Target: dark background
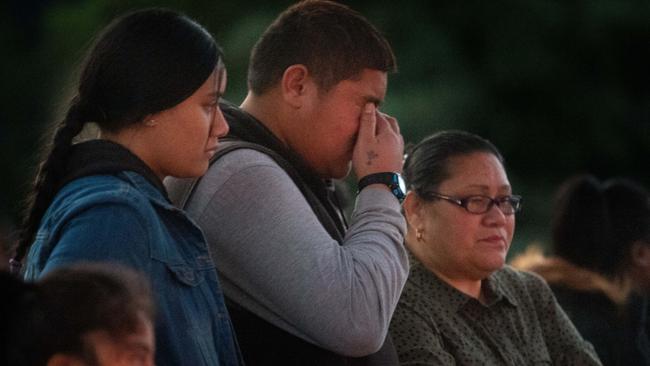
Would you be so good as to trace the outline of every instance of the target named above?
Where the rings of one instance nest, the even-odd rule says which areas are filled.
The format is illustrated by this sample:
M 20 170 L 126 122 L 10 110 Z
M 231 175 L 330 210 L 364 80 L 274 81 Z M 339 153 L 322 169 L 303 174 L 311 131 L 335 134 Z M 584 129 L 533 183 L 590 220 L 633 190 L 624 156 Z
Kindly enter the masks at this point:
M 587 171 L 600 177 L 629 176 L 650 186 L 649 162 L 650 137 L 650 2 L 646 0 L 536 0 L 454 1 L 409 0 L 399 1 L 344 1 L 367 16 L 392 42 L 401 71 L 389 78 L 389 88 L 384 111 L 398 117 L 406 142 L 415 142 L 437 130 L 455 128 L 475 132 L 493 141 L 503 151 L 513 189 L 525 197 L 525 210 L 518 218 L 513 253 L 533 242 L 548 243 L 548 226 L 554 189 L 571 174 Z M 291 1 L 125 1 L 121 0 L 53 1 L 12 0 L 0 2 L 0 108 L 0 245 L 7 246 L 14 238 L 22 201 L 31 181 L 43 133 L 61 110 L 72 74 L 94 34 L 115 16 L 127 10 L 148 6 L 164 6 L 182 11 L 207 26 L 224 49 L 230 77 L 226 97 L 238 104 L 245 94 L 245 75 L 249 50 L 262 31 Z

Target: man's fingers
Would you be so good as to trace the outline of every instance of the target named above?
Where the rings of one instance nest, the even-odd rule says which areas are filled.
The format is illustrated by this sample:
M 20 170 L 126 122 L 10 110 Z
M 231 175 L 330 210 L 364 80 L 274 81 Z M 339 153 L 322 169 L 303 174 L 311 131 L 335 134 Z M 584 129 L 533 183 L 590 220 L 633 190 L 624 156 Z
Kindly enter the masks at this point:
M 387 116 L 387 120 L 389 121 L 391 127 L 396 134 L 401 134 L 399 124 L 396 118 L 389 116 Z
M 374 104 L 370 103 L 364 105 L 361 112 L 359 132 L 353 154 L 353 167 L 356 174 L 360 177 L 377 172 L 394 171 L 398 172 L 402 170 L 403 148 L 403 139 L 399 131 L 396 119 L 383 113 L 379 112 Z
M 374 104 L 370 103 L 366 103 L 362 112 L 359 130 L 359 137 L 364 138 L 374 138 L 376 131 L 377 125 L 376 112 L 376 108 Z
M 396 119 L 393 117 L 389 115 L 382 112 L 377 112 L 379 113 L 381 118 L 385 119 L 390 127 L 396 134 L 400 134 L 400 130 L 399 125 Z

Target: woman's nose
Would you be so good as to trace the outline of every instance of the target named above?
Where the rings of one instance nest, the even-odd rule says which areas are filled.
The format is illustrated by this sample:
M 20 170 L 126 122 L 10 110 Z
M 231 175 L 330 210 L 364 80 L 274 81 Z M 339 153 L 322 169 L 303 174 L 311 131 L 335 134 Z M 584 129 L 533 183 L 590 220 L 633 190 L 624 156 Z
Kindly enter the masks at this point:
M 495 203 L 490 208 L 487 212 L 484 213 L 484 219 L 486 223 L 491 226 L 495 225 L 498 226 L 504 225 L 506 222 L 506 214 L 504 214 L 500 207 Z
M 222 137 L 226 135 L 229 131 L 229 127 L 226 121 L 220 108 L 217 106 L 211 130 L 211 136 Z

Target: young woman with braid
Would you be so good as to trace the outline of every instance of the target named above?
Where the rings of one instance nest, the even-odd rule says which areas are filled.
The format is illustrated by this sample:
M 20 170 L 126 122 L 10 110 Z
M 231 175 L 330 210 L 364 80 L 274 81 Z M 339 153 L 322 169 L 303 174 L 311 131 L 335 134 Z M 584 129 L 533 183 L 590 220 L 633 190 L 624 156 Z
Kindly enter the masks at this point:
M 147 275 L 151 283 L 158 311 L 155 327 L 158 365 L 231 365 L 240 363 L 240 356 L 214 268 L 202 232 L 185 214 L 170 203 L 161 180 L 166 176 L 193 177 L 203 175 L 216 148 L 218 138 L 226 134 L 228 127 L 217 104 L 225 89 L 226 75 L 219 48 L 209 33 L 198 24 L 185 16 L 169 10 L 147 9 L 128 14 L 113 21 L 99 36 L 83 64 L 75 95 L 64 118 L 57 127 L 51 147 L 40 167 L 21 236 L 11 266 L 14 272 L 22 271 L 26 280 L 35 280 L 58 267 L 81 261 L 113 262 L 136 268 Z M 98 124 L 100 139 L 74 144 L 73 139 L 91 121 Z

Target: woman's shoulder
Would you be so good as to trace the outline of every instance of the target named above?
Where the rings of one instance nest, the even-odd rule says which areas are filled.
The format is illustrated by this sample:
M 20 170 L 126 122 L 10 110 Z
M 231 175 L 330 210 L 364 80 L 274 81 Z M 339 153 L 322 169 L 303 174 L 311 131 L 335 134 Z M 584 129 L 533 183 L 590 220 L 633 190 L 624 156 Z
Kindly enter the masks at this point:
M 523 270 L 514 267 L 510 265 L 506 264 L 499 270 L 495 273 L 502 278 L 506 278 L 512 281 L 515 281 L 523 283 L 530 283 L 534 284 L 539 283 L 545 283 L 545 280 L 537 274 L 531 271 Z
M 134 205 L 141 203 L 140 201 L 147 200 L 147 197 L 141 192 L 130 182 L 124 179 L 119 175 L 93 175 L 91 176 L 83 177 L 75 180 L 67 184 L 61 189 L 57 195 L 56 199 L 62 199 L 86 202 L 99 202 L 108 201 L 130 203 Z
M 153 208 L 146 196 L 127 181 L 115 175 L 94 175 L 77 179 L 65 185 L 56 195 L 46 215 L 58 221 L 64 217 L 73 216 L 97 208 L 110 207 L 116 214 L 121 211 L 128 211 L 143 218 L 150 217 L 154 212 Z

